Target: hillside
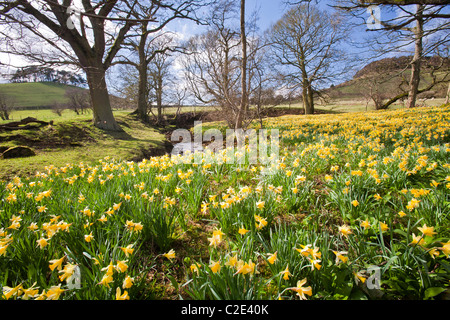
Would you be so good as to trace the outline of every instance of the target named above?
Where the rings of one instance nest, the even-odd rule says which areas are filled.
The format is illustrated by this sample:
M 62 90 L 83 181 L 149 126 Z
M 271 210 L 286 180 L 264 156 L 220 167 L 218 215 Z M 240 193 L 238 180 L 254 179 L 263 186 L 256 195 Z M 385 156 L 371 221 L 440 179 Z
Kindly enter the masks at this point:
M 67 89 L 72 88 L 78 88 L 74 86 L 61 84 L 50 82 L 37 82 L 35 83 L 14 83 L 0 84 L 0 92 L 10 97 L 14 100 L 16 108 L 43 108 L 51 106 L 55 102 L 66 103 L 67 99 L 64 95 Z
M 357 79 L 363 77 L 381 73 L 383 72 L 400 71 L 407 68 L 412 58 L 411 56 L 400 56 L 398 57 L 394 57 L 381 59 L 370 63 L 365 66 L 354 75 L 353 79 Z M 424 57 L 421 62 L 422 66 L 426 68 L 431 66 L 438 67 L 442 62 L 442 67 L 447 71 L 450 67 L 450 59 L 446 59 L 443 61 L 437 57 Z
M 410 57 L 402 56 L 404 57 L 387 58 L 372 62 L 368 64 L 355 73 L 353 79 L 325 90 L 323 91 L 331 100 L 365 100 L 370 90 L 379 92 L 385 99 L 394 96 L 407 88 L 410 75 L 410 71 L 407 67 Z M 436 66 L 439 62 L 434 58 L 425 58 L 423 62 L 423 68 L 421 74 L 421 79 L 420 88 L 425 87 L 431 83 L 430 66 Z M 446 94 L 448 86 L 448 81 L 437 85 L 429 92 L 421 94 L 418 98 L 444 98 Z M 441 69 L 435 73 L 437 79 L 441 79 L 446 76 L 450 78 L 447 74 L 450 70 L 450 60 L 447 60 Z

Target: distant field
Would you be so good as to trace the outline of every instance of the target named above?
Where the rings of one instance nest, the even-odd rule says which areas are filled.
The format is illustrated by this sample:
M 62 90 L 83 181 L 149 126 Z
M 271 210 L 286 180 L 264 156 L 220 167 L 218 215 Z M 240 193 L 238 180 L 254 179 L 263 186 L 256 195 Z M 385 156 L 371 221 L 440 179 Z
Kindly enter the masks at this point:
M 315 108 L 318 110 L 328 111 L 343 112 L 352 112 L 373 111 L 375 110 L 374 104 L 371 102 L 369 102 L 366 107 L 366 101 L 362 100 L 354 99 L 342 99 L 338 100 L 335 100 L 325 104 L 317 101 L 315 104 Z M 438 98 L 434 99 L 417 99 L 417 106 L 435 106 L 444 104 L 445 100 L 444 98 Z M 405 107 L 402 103 L 398 102 L 399 103 L 392 104 L 388 109 L 392 110 L 400 109 Z M 301 102 L 291 103 L 291 108 L 304 108 Z M 288 105 L 284 104 L 279 107 L 288 107 Z
M 27 117 L 33 117 L 39 120 L 46 121 L 48 122 L 52 120 L 56 123 L 65 121 L 70 120 L 80 120 L 80 121 L 93 119 L 92 113 L 93 112 L 89 111 L 83 114 L 78 115 L 74 112 L 70 110 L 64 110 L 60 117 L 49 109 L 40 109 L 38 110 L 17 110 L 12 112 L 10 116 L 10 121 L 19 121 Z M 112 112 L 116 115 L 125 115 L 131 112 L 128 110 L 119 110 Z M 2 123 L 9 122 L 0 119 L 0 124 Z
M 63 102 L 67 102 L 67 99 L 64 95 L 68 88 L 72 88 L 75 87 L 56 83 L 44 82 L 46 83 L 16 83 L 0 84 L 0 92 L 12 97 L 14 100 L 16 107 L 24 108 L 37 107 L 49 107 L 54 101 Z
M 20 121 L 20 120 L 31 116 L 43 121 L 49 121 L 53 120 L 55 123 L 62 122 L 69 120 L 88 120 L 92 119 L 92 111 L 77 116 L 72 110 L 64 110 L 61 116 L 59 116 L 50 109 L 41 109 L 39 110 L 16 110 L 11 113 L 10 117 L 10 121 Z M 359 112 L 366 111 L 366 105 L 364 101 L 356 100 L 344 100 L 340 101 L 333 101 L 328 104 L 323 104 L 317 103 L 315 106 L 316 110 L 320 111 L 337 112 Z M 182 108 L 182 113 L 190 112 L 213 111 L 214 107 L 202 107 L 186 106 Z M 418 100 L 419 105 L 424 104 L 428 106 L 441 105 L 444 103 L 445 99 L 426 100 Z M 163 109 L 163 115 L 174 115 L 177 110 L 176 106 Z M 116 115 L 125 115 L 131 112 L 133 110 L 116 110 L 112 112 Z M 291 109 L 303 108 L 302 102 L 297 102 L 290 105 Z M 404 107 L 401 103 L 391 105 L 389 109 L 392 110 L 400 109 Z M 367 111 L 371 111 L 375 110 L 373 104 L 367 104 Z M 282 104 L 276 108 L 289 108 L 288 104 Z M 0 119 L 0 124 L 7 122 Z
M 93 112 L 89 111 L 85 114 L 77 115 L 71 110 L 64 110 L 61 116 L 57 116 L 51 109 L 47 108 L 46 109 L 32 110 L 15 110 L 11 112 L 10 117 L 10 121 L 19 121 L 27 117 L 33 117 L 43 121 L 50 121 L 59 122 L 69 120 L 87 120 L 92 119 L 92 113 Z M 215 109 L 211 107 L 197 107 L 187 106 L 182 108 L 183 113 L 190 112 L 211 111 Z M 163 115 L 174 115 L 178 109 L 176 107 L 171 107 L 163 109 Z M 124 115 L 129 113 L 134 110 L 115 110 L 112 112 L 116 115 Z M 9 122 L 0 119 L 0 124 L 2 123 Z M 156 110 L 153 111 L 156 113 Z

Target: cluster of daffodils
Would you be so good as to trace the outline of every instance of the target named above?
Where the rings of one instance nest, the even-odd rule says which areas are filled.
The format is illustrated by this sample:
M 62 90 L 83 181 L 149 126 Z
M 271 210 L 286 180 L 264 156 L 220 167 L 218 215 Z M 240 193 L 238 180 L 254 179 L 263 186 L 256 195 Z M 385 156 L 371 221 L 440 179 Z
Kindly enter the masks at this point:
M 16 177 L 0 184 L 0 271 L 0 280 L 2 284 L 1 299 L 128 299 L 141 298 L 136 282 L 149 280 L 144 270 L 161 268 L 168 275 L 175 267 L 180 294 L 197 299 L 340 299 L 356 296 L 370 298 L 374 291 L 366 290 L 367 266 L 383 266 L 380 291 L 387 297 L 431 298 L 448 289 L 449 279 L 450 235 L 449 231 L 450 171 L 449 157 L 450 147 L 450 105 L 409 110 L 272 118 L 264 122 L 265 127 L 280 129 L 279 157 L 270 156 L 269 164 L 247 164 L 243 154 L 226 149 L 216 153 L 153 157 L 139 162 L 119 161 L 106 157 L 93 164 L 82 163 L 56 167 L 52 165 L 30 177 Z M 190 246 L 186 234 L 199 236 L 187 251 L 173 244 Z M 135 250 L 150 243 L 155 244 L 152 252 Z M 201 226 L 198 232 L 189 232 L 193 226 Z

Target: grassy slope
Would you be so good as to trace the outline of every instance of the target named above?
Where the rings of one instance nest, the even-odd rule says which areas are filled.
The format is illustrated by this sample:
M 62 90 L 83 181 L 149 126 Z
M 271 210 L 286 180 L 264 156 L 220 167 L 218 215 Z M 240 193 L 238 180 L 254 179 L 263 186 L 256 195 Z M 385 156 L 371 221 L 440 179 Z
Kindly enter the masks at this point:
M 0 92 L 12 97 L 17 107 L 35 107 L 50 106 L 54 101 L 65 102 L 68 100 L 64 96 L 66 89 L 73 87 L 66 85 L 48 82 L 44 83 L 16 83 L 0 84 Z
M 146 125 L 124 112 L 116 112 L 116 118 L 124 130 L 124 133 L 110 133 L 99 130 L 92 125 L 89 115 L 81 116 L 75 119 L 57 119 L 52 127 L 45 127 L 38 130 L 18 130 L 13 133 L 5 132 L 0 132 L 0 146 L 28 145 L 36 151 L 37 155 L 29 158 L 9 159 L 0 159 L 0 179 L 6 179 L 16 175 L 23 176 L 44 169 L 47 165 L 62 166 L 68 163 L 90 163 L 108 156 L 120 160 L 130 160 L 142 158 L 145 152 L 147 156 L 163 148 L 165 136 L 154 129 Z M 13 139 L 9 141 L 4 141 L 10 139 L 13 134 Z
M 365 86 L 361 87 L 360 82 L 361 78 L 356 78 L 343 83 L 333 88 L 328 89 L 327 92 L 332 96 L 337 96 L 339 100 L 366 100 L 361 92 L 365 90 Z M 395 71 L 389 71 L 387 72 L 393 76 L 393 78 L 380 85 L 380 91 L 385 91 L 389 92 L 397 88 L 399 80 L 400 75 Z M 436 98 L 445 98 L 446 88 L 447 90 L 448 83 L 440 83 L 431 90 L 437 94 Z M 432 82 L 432 78 L 428 72 L 421 72 L 421 80 L 419 88 L 421 89 L 427 86 Z M 404 75 L 405 79 L 409 80 L 410 74 L 410 70 L 405 70 Z M 445 73 L 441 73 L 437 72 L 436 75 L 438 80 L 445 76 Z

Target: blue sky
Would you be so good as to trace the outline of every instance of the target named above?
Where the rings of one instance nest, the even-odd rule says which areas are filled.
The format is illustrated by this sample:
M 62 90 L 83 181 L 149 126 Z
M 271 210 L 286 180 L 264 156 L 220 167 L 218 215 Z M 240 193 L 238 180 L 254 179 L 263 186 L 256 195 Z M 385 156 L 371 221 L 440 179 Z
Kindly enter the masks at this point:
M 258 13 L 259 18 L 258 23 L 260 32 L 263 32 L 269 28 L 273 24 L 278 21 L 289 8 L 285 5 L 283 0 L 246 0 L 246 11 L 248 16 L 256 10 Z M 183 40 L 187 40 L 190 36 L 204 31 L 205 27 L 196 25 L 195 23 L 184 20 L 177 20 L 169 24 L 171 30 L 183 35 Z M 349 40 L 354 40 L 367 35 L 375 36 L 380 34 L 376 31 L 372 32 L 365 32 L 365 26 L 361 26 L 358 30 L 354 29 L 353 37 L 349 37 Z M 316 2 L 314 0 L 311 4 L 317 5 L 323 9 L 327 9 L 328 5 L 334 2 L 334 0 L 320 0 Z M 347 47 L 349 54 L 356 51 L 355 47 L 351 43 L 347 45 Z M 364 12 L 362 18 L 365 19 L 369 18 L 369 14 L 364 15 Z M 387 14 L 383 9 L 382 15 Z M 239 4 L 238 0 L 235 1 Z
M 259 20 L 258 22 L 261 33 L 268 28 L 282 17 L 283 13 L 288 10 L 283 0 L 246 0 L 246 15 L 249 16 L 255 11 L 258 11 Z M 180 32 L 189 31 L 194 33 L 202 31 L 202 27 L 198 27 L 194 24 L 192 24 L 184 20 L 179 20 L 170 25 L 175 29 Z M 329 2 L 328 0 L 320 0 L 319 4 L 318 4 L 321 8 L 325 8 Z M 183 26 L 189 25 L 189 28 L 183 27 Z

